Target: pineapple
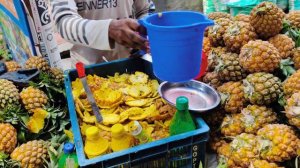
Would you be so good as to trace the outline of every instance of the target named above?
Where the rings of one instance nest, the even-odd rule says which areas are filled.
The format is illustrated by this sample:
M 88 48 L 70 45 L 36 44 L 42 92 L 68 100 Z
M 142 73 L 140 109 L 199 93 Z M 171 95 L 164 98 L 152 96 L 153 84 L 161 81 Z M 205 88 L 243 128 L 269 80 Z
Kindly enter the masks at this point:
M 227 28 L 233 23 L 230 19 L 225 18 L 222 18 L 215 20 L 215 25 L 210 27 L 209 26 L 208 33 L 208 37 L 210 40 L 213 46 L 217 47 L 218 46 L 225 46 L 223 38 L 223 36 Z
M 286 19 L 290 22 L 291 26 L 295 27 L 296 28 L 300 29 L 300 12 L 299 10 L 297 11 L 293 11 L 289 12 L 286 16 Z
M 213 47 L 208 54 L 208 71 L 214 71 L 214 70 L 218 63 L 218 59 L 221 55 L 226 53 L 226 48 L 220 47 L 213 48 L 215 47 Z
M 223 144 L 217 149 L 217 153 L 219 156 L 218 162 L 218 167 L 235 168 L 240 168 L 239 166 L 235 165 L 235 164 L 232 158 L 231 153 L 232 155 L 231 148 L 231 147 L 229 143 L 225 143 Z
M 232 18 L 230 14 L 222 12 L 213 12 L 209 14 L 206 16 L 210 19 L 215 20 L 222 18 L 226 18 L 231 20 Z
M 19 96 L 18 90 L 14 84 L 12 84 L 14 83 L 5 79 L 0 79 L 0 109 L 11 105 L 18 104 L 19 102 L 20 97 Z
M 239 57 L 239 60 L 242 67 L 246 70 L 252 73 L 257 72 L 272 72 L 276 69 L 279 68 L 281 58 L 279 53 L 277 49 L 271 44 L 268 42 L 260 40 L 254 40 L 256 41 L 251 41 L 242 47 Z
M 7 154 L 10 154 L 15 149 L 17 142 L 17 132 L 15 128 L 10 124 L 6 123 L 0 123 L 0 153 L 3 152 Z
M 263 39 L 267 39 L 276 35 L 279 34 L 283 27 L 283 23 L 285 15 L 285 13 L 278 7 L 274 4 L 270 2 L 262 2 L 254 8 L 251 12 L 250 17 L 250 21 L 251 25 L 255 28 L 255 30 L 259 37 Z
M 26 109 L 30 111 L 28 112 L 32 112 L 32 110 L 39 108 L 43 108 L 48 102 L 48 98 L 46 94 L 42 91 L 38 89 L 34 88 L 30 86 L 30 87 L 23 89 L 21 93 L 20 94 L 21 99 Z
M 270 163 L 265 160 L 254 160 L 251 164 L 249 168 L 282 168 L 284 167 L 280 167 L 274 163 Z
M 34 57 L 30 57 L 26 62 L 25 67 L 27 69 L 35 69 L 35 68 L 41 71 L 42 71 L 46 72 L 50 70 L 50 67 L 48 62 L 45 58 L 38 56 L 32 56 Z
M 219 76 L 217 72 L 207 72 L 203 77 L 203 82 L 208 84 L 214 88 L 217 89 L 217 87 L 221 86 L 222 84 L 221 79 L 220 81 Z
M 288 126 L 283 124 L 269 124 L 261 128 L 257 133 L 258 137 L 259 135 L 260 153 L 260 157 L 265 160 L 272 162 L 282 162 L 287 160 L 291 160 L 292 158 L 297 156 L 297 153 L 298 145 L 300 141 L 291 127 Z
M 239 63 L 239 58 L 238 54 L 232 53 L 224 53 L 226 54 L 222 54 L 219 58 L 218 56 L 217 59 L 218 64 L 215 68 L 215 71 L 217 71 L 219 75 L 219 78 L 224 81 L 239 81 L 246 77 L 247 75 L 244 69 L 243 70 Z
M 289 98 L 292 94 L 300 91 L 300 70 L 297 70 L 296 72 L 287 79 L 284 81 L 283 86 L 283 90 L 286 97 L 287 98 Z
M 50 74 L 52 78 L 53 78 L 55 83 L 60 84 L 62 84 L 64 81 L 64 75 L 62 70 L 57 68 L 51 68 L 50 70 Z
M 286 116 L 289 120 L 289 122 L 290 124 L 296 126 L 299 130 L 300 128 L 300 110 L 299 112 L 300 104 L 300 92 L 296 92 L 298 93 L 294 93 L 287 101 L 287 103 L 285 107 L 285 112 Z
M 285 59 L 286 58 L 290 57 L 293 49 L 294 49 L 295 45 L 295 43 L 291 38 L 286 35 L 282 34 L 279 34 L 275 36 L 270 38 L 268 41 L 276 47 L 280 54 L 281 58 Z
M 258 141 L 255 135 L 251 134 L 242 133 L 234 138 L 232 142 L 230 144 L 231 153 L 231 157 L 235 164 L 241 167 L 245 167 L 248 168 L 251 163 L 252 160 L 260 158 L 259 157 L 259 148 Z
M 38 168 L 42 167 L 43 163 L 44 163 L 44 159 L 46 159 L 49 157 L 48 154 L 48 148 L 49 144 L 46 142 L 42 140 L 33 140 L 35 141 L 30 141 L 16 148 L 10 155 L 12 160 L 20 162 L 22 168 Z
M 228 83 L 224 83 L 222 86 L 218 87 L 219 94 L 221 95 L 222 101 L 222 105 L 223 105 L 226 112 L 231 113 L 236 113 L 240 112 L 243 108 L 246 101 L 245 102 L 244 94 L 244 90 L 242 82 L 226 82 Z
M 233 24 L 228 27 L 223 36 L 226 48 L 231 52 L 240 53 L 240 49 L 251 40 L 255 40 L 257 37 L 257 36 L 254 29 L 250 24 L 251 23 L 243 22 L 234 22 Z
M 12 72 L 17 71 L 21 69 L 21 67 L 17 62 L 13 61 L 7 61 L 9 62 L 5 62 L 5 65 L 8 72 Z
M 250 15 L 240 14 L 239 14 L 235 16 L 233 20 L 235 21 L 239 21 L 243 22 L 250 23 Z
M 221 133 L 225 136 L 236 136 L 244 132 L 244 128 L 245 129 L 242 123 L 242 115 L 240 114 L 231 114 L 233 115 L 228 115 L 224 118 L 222 123 L 221 126 Z
M 272 111 L 273 110 L 264 106 L 250 105 L 249 105 L 241 111 L 243 124 L 245 128 L 245 132 L 248 133 L 252 134 L 256 134 L 257 131 L 265 125 L 270 124 L 275 122 L 277 118 L 276 115 L 276 113 Z
M 262 72 L 258 72 L 258 73 L 251 74 L 247 76 L 247 78 L 243 80 L 244 90 L 244 95 L 247 100 L 253 104 L 260 105 L 267 105 L 277 101 L 281 93 L 282 89 L 282 85 L 280 79 L 272 74 Z
M 297 48 L 292 51 L 292 56 L 294 64 L 294 65 L 297 70 L 300 69 L 300 47 Z
M 204 37 L 203 42 L 203 51 L 208 54 L 211 49 L 212 46 L 211 45 L 210 41 L 208 37 Z

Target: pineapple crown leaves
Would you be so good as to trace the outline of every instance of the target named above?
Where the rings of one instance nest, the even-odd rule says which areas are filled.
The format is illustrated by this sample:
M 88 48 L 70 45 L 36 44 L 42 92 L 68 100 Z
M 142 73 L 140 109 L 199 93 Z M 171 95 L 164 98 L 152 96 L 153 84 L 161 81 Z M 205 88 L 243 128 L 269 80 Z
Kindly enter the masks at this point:
M 20 124 L 22 125 L 26 125 L 24 124 L 29 117 L 27 112 L 20 106 L 22 105 L 11 105 L 4 108 L 5 109 L 0 110 L 0 121 L 10 123 L 14 125 Z
M 265 5 L 257 8 L 256 13 L 258 15 L 262 15 L 266 14 L 269 10 L 271 10 L 274 5 L 273 3 L 269 2 L 262 2 L 266 4 Z
M 216 168 L 228 168 L 227 164 L 227 160 L 228 160 L 225 156 L 221 155 L 220 157 L 219 155 L 218 164 Z
M 290 59 L 292 58 L 288 58 L 286 59 L 282 59 L 280 63 L 280 68 L 283 74 L 287 77 L 288 77 L 295 73 L 296 71 L 293 67 L 294 62 Z
M 21 167 L 21 165 L 18 161 L 14 161 L 10 159 L 9 160 L 9 155 L 6 154 L 2 152 L 0 152 L 0 167 L 3 168 L 17 168 Z
M 284 20 L 283 27 L 283 31 L 282 29 L 283 34 L 285 34 L 289 36 L 291 38 L 292 38 L 295 43 L 295 47 L 298 48 L 296 47 L 300 47 L 300 29 L 298 29 L 295 27 L 291 26 L 290 22 L 286 20 Z
M 279 95 L 278 102 L 282 107 L 285 107 L 287 103 L 287 101 L 283 93 L 282 93 Z
M 249 96 L 252 96 L 254 92 L 254 88 L 252 84 L 246 79 L 244 79 L 243 82 L 244 89 L 244 93 Z
M 227 103 L 230 98 L 230 94 L 223 93 L 219 92 L 221 99 L 221 104 L 223 105 Z

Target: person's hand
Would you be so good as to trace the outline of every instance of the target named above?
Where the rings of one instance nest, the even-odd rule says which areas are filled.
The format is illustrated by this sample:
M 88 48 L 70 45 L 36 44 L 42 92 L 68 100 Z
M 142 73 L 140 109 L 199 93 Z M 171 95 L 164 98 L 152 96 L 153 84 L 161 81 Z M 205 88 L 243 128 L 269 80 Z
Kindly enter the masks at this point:
M 125 46 L 129 48 L 139 49 L 147 51 L 149 51 L 148 43 L 147 39 L 146 39 L 139 35 L 145 33 L 145 31 L 143 27 L 139 25 L 137 21 L 133 19 L 122 19 L 120 20 L 112 20 L 109 27 L 109 37 L 114 40 L 118 43 Z

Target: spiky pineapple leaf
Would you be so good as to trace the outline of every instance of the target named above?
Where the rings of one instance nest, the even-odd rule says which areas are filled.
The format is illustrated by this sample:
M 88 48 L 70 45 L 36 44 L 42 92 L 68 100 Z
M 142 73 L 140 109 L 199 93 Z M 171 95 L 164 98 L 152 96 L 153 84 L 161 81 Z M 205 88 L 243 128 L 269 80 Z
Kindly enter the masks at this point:
M 280 63 L 280 68 L 284 76 L 288 77 L 295 73 L 296 71 L 293 66 L 294 64 L 294 62 L 290 59 L 292 58 L 288 58 L 286 59 L 282 59 Z

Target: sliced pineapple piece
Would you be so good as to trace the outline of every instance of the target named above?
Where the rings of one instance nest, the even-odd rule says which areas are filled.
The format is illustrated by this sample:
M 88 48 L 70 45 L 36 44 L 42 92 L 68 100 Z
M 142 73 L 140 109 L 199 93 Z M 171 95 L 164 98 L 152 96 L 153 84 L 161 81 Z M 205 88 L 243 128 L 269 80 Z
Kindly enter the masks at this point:
M 122 103 L 122 100 L 123 94 L 119 91 L 108 89 L 104 89 L 106 90 L 98 90 L 94 92 L 94 96 L 96 100 L 98 106 L 102 108 L 109 108 L 114 107 Z
M 130 83 L 135 84 L 146 84 L 148 81 L 149 76 L 142 72 L 136 71 L 135 74 L 131 74 L 129 77 L 129 79 Z
M 129 115 L 129 119 L 133 121 L 136 120 L 142 120 L 146 118 L 147 116 L 147 115 L 142 108 L 137 107 L 134 107 L 127 109 L 125 112 L 127 111 Z
M 93 116 L 88 112 L 86 111 L 84 112 L 83 121 L 90 124 L 94 124 L 96 122 L 96 118 L 93 114 Z
M 120 120 L 120 116 L 116 114 L 104 114 L 102 115 L 103 117 L 103 124 L 106 125 L 110 125 L 117 124 Z
M 129 115 L 128 111 L 125 111 L 121 113 L 120 116 L 120 121 L 118 122 L 122 123 L 126 121 L 129 117 Z
M 138 100 L 126 101 L 125 104 L 132 107 L 140 107 L 145 106 L 148 102 L 149 104 L 149 101 L 153 100 L 151 99 L 142 99 Z
M 45 120 L 48 116 L 49 113 L 43 109 L 40 108 L 32 110 L 34 114 L 33 115 L 30 119 L 28 123 L 27 122 L 27 127 L 30 132 L 34 133 L 38 133 L 44 128 Z
M 129 88 L 128 93 L 131 96 L 135 98 L 142 98 L 146 97 L 151 94 L 152 90 L 151 87 L 147 86 L 148 85 L 144 85 L 138 84 L 140 85 L 133 85 L 133 86 Z

